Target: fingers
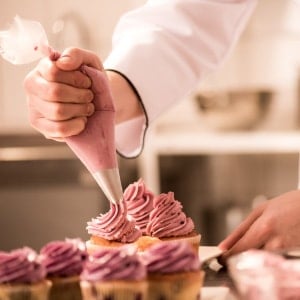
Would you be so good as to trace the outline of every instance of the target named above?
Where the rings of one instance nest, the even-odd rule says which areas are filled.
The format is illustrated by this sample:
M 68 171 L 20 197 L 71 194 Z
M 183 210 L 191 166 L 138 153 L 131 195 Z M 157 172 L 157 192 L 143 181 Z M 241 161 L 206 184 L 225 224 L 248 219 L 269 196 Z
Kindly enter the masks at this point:
M 98 56 L 94 53 L 90 51 L 76 48 L 67 48 L 61 55 L 61 56 L 56 62 L 57 67 L 61 69 L 62 70 L 70 71 L 71 70 L 76 70 L 80 68 L 83 64 L 86 65 L 93 67 L 99 70 L 103 70 L 103 67 L 101 62 Z
M 39 112 L 39 114 L 43 117 L 47 116 L 47 119 L 54 121 L 64 121 L 72 119 L 78 117 L 87 117 L 92 115 L 95 109 L 94 104 L 92 103 L 75 104 L 73 103 L 62 103 L 46 101 L 39 99 L 38 97 L 32 96 L 29 101 L 29 107 Z
M 82 103 L 87 103 L 93 101 L 94 95 L 90 89 L 74 87 L 70 85 L 62 83 L 56 82 L 49 82 L 35 71 L 28 75 L 25 79 L 24 84 L 25 89 L 29 95 L 34 95 L 46 101 L 57 102 Z
M 94 95 L 91 89 L 92 82 L 90 78 L 80 70 L 82 65 L 87 65 L 99 70 L 103 70 L 101 62 L 97 55 L 89 51 L 83 50 L 76 48 L 70 48 L 65 50 L 57 60 L 52 60 L 48 58 L 42 59 L 34 70 L 27 75 L 24 81 L 24 86 L 27 96 L 27 101 L 29 109 L 29 117 L 32 126 L 48 138 L 60 141 L 69 136 L 78 134 L 84 129 L 88 116 L 92 115 L 95 109 L 93 103 Z
M 67 71 L 63 70 L 58 67 L 56 62 L 53 62 L 46 58 L 46 59 L 41 60 L 38 66 L 38 71 L 40 75 L 41 76 L 46 80 L 50 82 L 57 82 L 66 84 L 79 88 L 90 88 L 91 86 L 91 81 L 89 77 L 85 74 L 79 70 L 71 70 Z
M 226 261 L 228 257 L 246 250 L 255 248 L 258 249 L 263 248 L 266 242 L 267 241 L 271 231 L 271 225 L 269 226 L 265 224 L 265 226 L 262 226 L 261 222 L 257 219 L 242 237 L 227 251 L 226 251 L 224 255 L 222 255 L 222 260 Z
M 230 249 L 236 243 L 244 236 L 247 231 L 251 226 L 261 215 L 264 209 L 265 205 L 266 204 L 262 204 L 252 211 L 248 216 L 231 234 L 218 245 L 221 249 L 226 250 Z
M 29 114 L 31 124 L 34 128 L 41 132 L 46 138 L 53 139 L 59 141 L 63 141 L 65 138 L 79 134 L 85 127 L 87 121 L 87 117 L 80 117 L 68 120 L 62 121 L 52 121 L 43 117 L 36 111 L 30 111 L 30 116 Z

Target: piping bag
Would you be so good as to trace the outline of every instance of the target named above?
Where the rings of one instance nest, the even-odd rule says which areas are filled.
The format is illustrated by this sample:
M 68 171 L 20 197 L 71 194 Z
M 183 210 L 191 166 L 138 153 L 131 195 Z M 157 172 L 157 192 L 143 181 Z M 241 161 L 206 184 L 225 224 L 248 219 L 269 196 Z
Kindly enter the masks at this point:
M 67 144 L 86 167 L 92 175 L 110 202 L 117 204 L 123 196 L 123 192 L 120 178 L 116 152 L 114 128 L 115 112 L 112 97 L 107 79 L 104 73 L 89 66 L 83 65 L 80 70 L 90 77 L 92 84 L 91 88 L 94 94 L 94 101 L 95 111 L 93 115 L 89 117 L 85 129 L 77 135 L 65 138 Z M 46 56 L 55 62 L 61 55 L 49 46 L 47 36 L 44 29 L 40 23 L 35 21 L 26 20 L 16 16 L 9 29 L 5 31 L 0 31 L 0 53 L 4 59 L 14 64 L 27 64 Z

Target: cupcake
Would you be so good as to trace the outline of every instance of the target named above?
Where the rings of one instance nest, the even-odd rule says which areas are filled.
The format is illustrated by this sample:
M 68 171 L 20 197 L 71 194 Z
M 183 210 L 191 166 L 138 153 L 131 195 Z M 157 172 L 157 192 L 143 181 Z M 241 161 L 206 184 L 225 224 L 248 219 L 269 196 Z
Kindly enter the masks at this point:
M 190 244 L 184 241 L 167 241 L 169 242 L 159 243 L 154 245 L 144 251 L 141 255 L 148 272 L 148 281 L 149 285 L 148 290 L 148 299 L 154 300 L 158 300 L 162 299 L 167 300 L 196 300 L 200 299 L 200 292 L 202 284 L 203 284 L 204 272 L 200 270 L 200 263 L 198 255 L 195 253 Z
M 117 300 L 144 300 L 147 296 L 146 268 L 142 263 L 134 247 L 122 246 L 123 247 L 109 248 L 102 248 L 90 255 L 84 267 L 84 269 L 81 275 L 81 287 L 83 296 L 83 300 L 112 299 Z
M 111 204 L 110 209 L 107 213 L 101 214 L 87 223 L 87 230 L 91 237 L 86 243 L 88 253 L 92 253 L 97 250 L 101 247 L 118 247 L 131 243 L 135 242 L 142 234 L 140 230 L 136 226 L 134 220 L 130 220 L 127 216 L 127 210 L 125 202 L 123 200 L 118 204 Z
M 38 255 L 33 249 L 26 247 L 14 250 L 10 252 L 0 252 L 0 300 L 21 300 L 26 299 L 43 300 L 47 300 L 49 288 L 51 283 L 49 281 L 45 280 L 46 272 L 45 268 L 38 262 Z
M 139 180 L 131 184 L 125 189 L 123 197 L 127 207 L 127 215 L 135 221 L 137 228 L 139 228 L 144 236 L 146 233 L 146 228 L 149 221 L 149 215 L 153 209 L 153 202 L 154 194 L 149 190 L 147 188 L 143 180 L 139 178 Z
M 184 240 L 190 243 L 197 254 L 200 242 L 201 235 L 196 232 L 194 224 L 191 218 L 186 216 L 182 209 L 182 204 L 174 198 L 174 192 L 170 192 L 168 193 L 163 193 L 155 197 L 154 198 L 153 203 L 154 207 L 149 216 L 149 221 L 146 228 L 146 235 L 152 238 L 159 239 L 160 241 L 179 240 Z M 147 238 L 143 238 L 137 242 L 139 248 L 141 243 L 145 243 Z M 155 239 L 152 243 L 156 243 Z M 151 245 L 152 242 L 148 243 Z
M 64 241 L 53 241 L 45 245 L 40 252 L 40 258 L 41 264 L 45 267 L 47 274 L 47 278 L 51 281 L 52 285 L 49 294 L 49 300 L 82 300 L 79 277 L 82 271 L 84 262 L 87 258 L 87 254 L 84 242 L 79 239 L 67 239 Z

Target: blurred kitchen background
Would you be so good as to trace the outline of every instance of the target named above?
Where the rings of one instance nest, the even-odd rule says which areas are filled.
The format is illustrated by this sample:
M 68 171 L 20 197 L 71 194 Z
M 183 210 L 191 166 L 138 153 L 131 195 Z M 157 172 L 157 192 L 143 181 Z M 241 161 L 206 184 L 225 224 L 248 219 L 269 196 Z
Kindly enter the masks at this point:
M 203 238 L 203 244 L 215 245 L 230 232 L 255 205 L 286 191 L 298 188 L 298 152 L 300 148 L 300 4 L 291 0 L 259 0 L 257 8 L 229 60 L 214 74 L 201 83 L 192 94 L 158 120 L 148 133 L 144 153 L 137 159 L 120 159 L 120 168 L 124 188 L 130 183 L 142 176 L 154 193 L 174 191 L 177 199 L 181 201 L 187 214 L 192 217 Z M 22 85 L 24 77 L 35 65 L 14 66 L 0 59 L 0 249 L 6 250 L 27 245 L 38 249 L 47 241 L 69 237 L 88 238 L 85 228 L 87 221 L 108 208 L 105 198 L 81 163 L 64 144 L 47 140 L 32 129 L 27 119 L 26 101 Z M 77 46 L 96 51 L 103 59 L 110 52 L 113 29 L 119 17 L 125 12 L 143 4 L 142 0 L 111 1 L 107 0 L 72 1 L 14 0 L 8 1 L 0 0 L 1 19 L 0 28 L 5 29 L 17 13 L 22 17 L 40 21 L 45 26 L 51 45 L 60 50 L 70 46 Z

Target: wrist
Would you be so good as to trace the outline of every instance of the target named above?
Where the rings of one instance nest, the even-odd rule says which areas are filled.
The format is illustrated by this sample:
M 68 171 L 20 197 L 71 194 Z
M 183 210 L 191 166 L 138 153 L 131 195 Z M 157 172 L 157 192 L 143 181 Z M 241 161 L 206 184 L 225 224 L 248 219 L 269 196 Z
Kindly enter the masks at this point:
M 127 78 L 118 72 L 113 70 L 106 70 L 106 72 L 110 85 L 116 111 L 116 123 L 119 123 L 135 118 L 144 114 L 144 111 L 138 94 L 134 87 Z

